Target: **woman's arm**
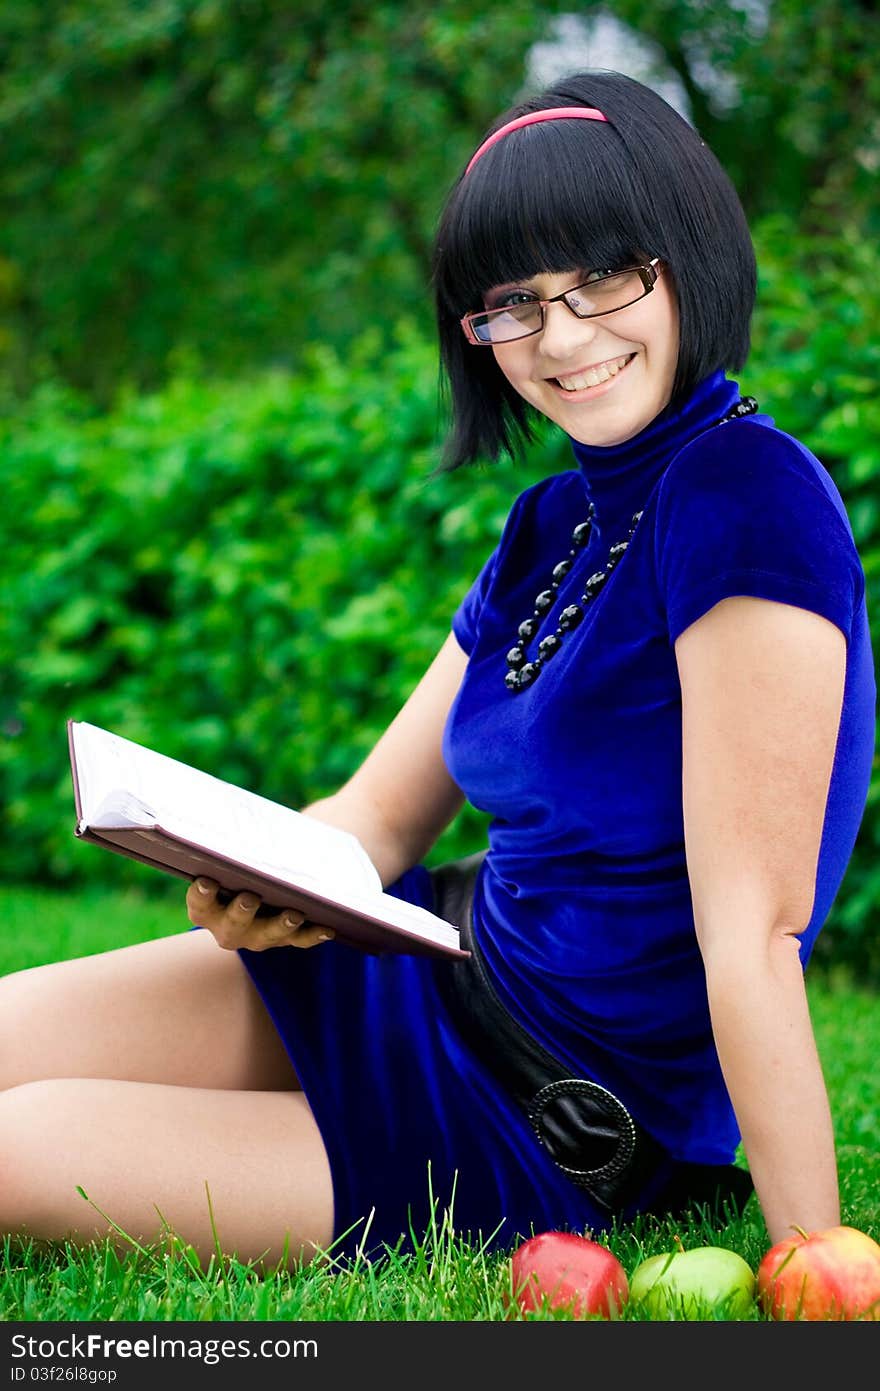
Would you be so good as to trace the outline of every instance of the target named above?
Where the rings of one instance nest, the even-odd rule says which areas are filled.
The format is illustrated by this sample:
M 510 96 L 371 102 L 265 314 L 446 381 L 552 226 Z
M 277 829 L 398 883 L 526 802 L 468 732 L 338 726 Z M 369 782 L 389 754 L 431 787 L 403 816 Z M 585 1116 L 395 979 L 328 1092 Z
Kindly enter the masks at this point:
M 675 645 L 683 702 L 683 799 L 686 853 L 698 939 L 704 962 L 714 1038 L 771 1241 L 790 1235 L 795 1224 L 809 1230 L 837 1225 L 840 1219 L 834 1139 L 828 1100 L 810 1018 L 796 939 L 812 915 L 818 858 L 842 705 L 846 664 L 846 641 L 842 631 L 821 616 L 794 606 L 746 597 L 724 599 L 681 634 Z
M 442 737 L 446 718 L 463 676 L 468 659 L 451 633 L 414 690 L 360 767 L 339 791 L 304 808 L 305 813 L 355 834 L 377 868 L 384 888 L 420 859 L 463 805 L 463 795 L 448 773 L 442 755 Z M 334 933 L 320 924 L 303 924 L 303 915 L 291 909 L 269 917 L 256 917 L 259 901 L 255 894 L 241 893 L 225 906 L 219 902 L 217 884 L 196 880 L 189 888 L 186 901 L 189 920 L 209 929 L 223 948 L 260 950 L 281 945 L 311 947 Z

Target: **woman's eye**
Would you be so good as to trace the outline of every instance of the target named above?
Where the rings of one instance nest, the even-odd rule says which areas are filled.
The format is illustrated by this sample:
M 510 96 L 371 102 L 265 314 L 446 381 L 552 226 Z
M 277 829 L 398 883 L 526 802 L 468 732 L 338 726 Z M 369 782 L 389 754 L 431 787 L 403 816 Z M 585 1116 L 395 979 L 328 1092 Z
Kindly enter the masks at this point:
M 616 272 L 607 267 L 606 269 L 596 269 L 591 271 L 587 274 L 586 279 L 581 283 L 588 284 L 603 279 Z
M 522 290 L 514 289 L 491 296 L 487 302 L 486 309 L 494 309 L 509 308 L 517 305 L 528 304 L 537 302 L 537 298 L 533 293 Z

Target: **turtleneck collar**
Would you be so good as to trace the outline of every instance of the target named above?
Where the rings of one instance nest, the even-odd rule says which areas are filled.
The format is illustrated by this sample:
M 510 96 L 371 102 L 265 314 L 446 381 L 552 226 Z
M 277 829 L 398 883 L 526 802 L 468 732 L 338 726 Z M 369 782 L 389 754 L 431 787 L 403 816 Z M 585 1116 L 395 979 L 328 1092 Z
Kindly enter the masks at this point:
M 571 439 L 572 447 L 589 496 L 596 506 L 596 520 L 600 527 L 623 514 L 640 510 L 668 465 L 681 448 L 708 428 L 729 410 L 739 396 L 739 386 L 720 370 L 701 381 L 683 405 L 673 410 L 669 405 L 641 432 L 620 444 L 606 447 L 590 446 Z

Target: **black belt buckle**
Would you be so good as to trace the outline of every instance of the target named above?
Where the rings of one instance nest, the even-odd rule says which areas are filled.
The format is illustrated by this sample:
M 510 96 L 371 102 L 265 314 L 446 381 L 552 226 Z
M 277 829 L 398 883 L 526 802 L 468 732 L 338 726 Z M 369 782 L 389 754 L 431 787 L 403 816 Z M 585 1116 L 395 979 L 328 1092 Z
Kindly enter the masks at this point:
M 620 1098 L 593 1080 L 575 1077 L 514 1019 L 499 999 L 484 964 L 474 936 L 471 910 L 474 882 L 485 852 L 433 869 L 436 911 L 450 922 L 459 924 L 461 946 L 471 953 L 466 959 L 436 963 L 438 985 L 464 1036 L 526 1116 L 537 1139 L 559 1169 L 611 1215 L 634 1211 L 679 1213 L 700 1202 L 722 1216 L 726 1201 L 741 1212 L 753 1189 L 749 1173 L 731 1164 L 717 1165 L 672 1161 L 666 1149 L 632 1117 Z
M 510 1015 L 499 999 L 486 970 L 474 937 L 471 909 L 474 880 L 482 855 L 449 864 L 434 872 L 438 912 L 460 925 L 461 945 L 471 953 L 467 960 L 446 964 L 442 978 L 445 997 L 465 1035 L 525 1113 L 539 1142 L 562 1172 L 608 1211 L 619 1211 L 655 1167 L 663 1151 L 636 1122 L 617 1096 L 591 1079 L 574 1077 Z
M 555 1162 L 573 1181 L 586 1188 L 612 1181 L 630 1166 L 636 1147 L 636 1128 L 631 1116 L 617 1097 L 591 1080 L 579 1078 L 565 1078 L 545 1084 L 537 1093 L 527 1108 L 528 1118 L 538 1138 Z M 588 1168 L 582 1167 L 586 1147 L 590 1150 Z

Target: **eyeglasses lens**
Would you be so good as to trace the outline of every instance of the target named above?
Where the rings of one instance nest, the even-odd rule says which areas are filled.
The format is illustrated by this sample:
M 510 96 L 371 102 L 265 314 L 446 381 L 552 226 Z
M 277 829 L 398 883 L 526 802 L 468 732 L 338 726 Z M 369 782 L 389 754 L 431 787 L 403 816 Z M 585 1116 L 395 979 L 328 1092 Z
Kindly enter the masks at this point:
M 543 325 L 543 309 L 539 302 L 526 302 L 486 313 L 471 320 L 471 324 L 476 337 L 485 342 L 503 342 L 530 335 L 540 330 Z
M 645 285 L 638 271 L 628 270 L 598 278 L 565 294 L 564 299 L 571 311 L 579 317 L 591 317 L 609 313 L 628 306 L 647 294 L 651 287 Z M 470 321 L 474 335 L 482 342 L 491 343 L 507 342 L 536 333 L 543 327 L 544 309 L 538 301 L 513 305 L 474 316 Z

